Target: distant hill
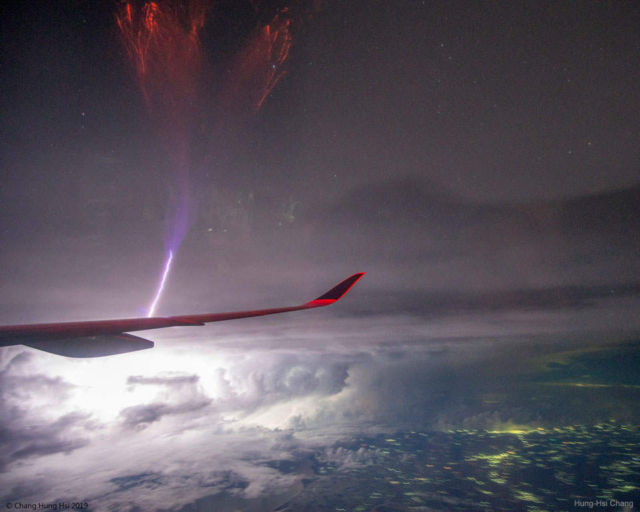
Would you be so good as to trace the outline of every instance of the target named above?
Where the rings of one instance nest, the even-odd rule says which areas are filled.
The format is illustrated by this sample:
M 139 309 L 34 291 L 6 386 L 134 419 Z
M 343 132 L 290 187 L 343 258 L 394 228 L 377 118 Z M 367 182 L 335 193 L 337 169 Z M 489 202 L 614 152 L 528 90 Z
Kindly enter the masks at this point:
M 603 230 L 610 230 L 640 225 L 640 185 L 628 188 L 559 201 L 549 201 L 545 203 L 531 205 L 532 212 L 542 208 L 556 211 L 561 225 L 568 229 L 580 229 L 587 226 L 592 229 Z
M 364 227 L 385 224 L 412 224 L 427 227 L 443 226 L 449 229 L 480 225 L 505 225 L 538 231 L 557 230 L 564 232 L 603 230 L 617 230 L 640 226 L 640 185 L 625 189 L 562 200 L 541 201 L 522 203 L 483 203 L 468 201 L 454 195 L 431 183 L 409 178 L 403 178 L 361 186 L 349 191 L 325 212 L 318 222 L 335 224 L 356 223 Z

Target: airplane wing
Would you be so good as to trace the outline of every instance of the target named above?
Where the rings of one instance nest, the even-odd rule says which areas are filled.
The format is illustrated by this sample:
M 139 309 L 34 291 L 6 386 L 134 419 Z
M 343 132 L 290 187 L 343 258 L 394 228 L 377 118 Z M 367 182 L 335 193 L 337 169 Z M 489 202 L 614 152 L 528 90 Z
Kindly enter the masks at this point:
M 365 273 L 357 273 L 347 278 L 319 297 L 301 305 L 277 308 L 245 311 L 176 316 L 72 322 L 24 325 L 0 326 L 0 346 L 24 345 L 55 354 L 71 357 L 98 357 L 135 351 L 154 347 L 151 341 L 127 333 L 131 332 L 177 326 L 200 326 L 213 322 L 281 313 L 316 308 L 330 305 L 342 298 Z

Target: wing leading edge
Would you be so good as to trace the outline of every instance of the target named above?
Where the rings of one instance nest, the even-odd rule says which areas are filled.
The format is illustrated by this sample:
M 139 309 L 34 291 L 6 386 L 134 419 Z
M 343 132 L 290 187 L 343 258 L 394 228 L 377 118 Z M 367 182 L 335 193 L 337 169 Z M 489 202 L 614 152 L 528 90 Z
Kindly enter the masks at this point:
M 154 342 L 126 333 L 131 332 L 177 326 L 202 326 L 206 323 L 252 317 L 309 309 L 331 305 L 342 298 L 365 273 L 357 273 L 347 278 L 319 297 L 301 305 L 277 308 L 233 312 L 175 316 L 58 323 L 5 326 L 0 326 L 0 347 L 21 344 L 52 353 L 69 357 L 98 357 L 135 351 L 154 347 Z

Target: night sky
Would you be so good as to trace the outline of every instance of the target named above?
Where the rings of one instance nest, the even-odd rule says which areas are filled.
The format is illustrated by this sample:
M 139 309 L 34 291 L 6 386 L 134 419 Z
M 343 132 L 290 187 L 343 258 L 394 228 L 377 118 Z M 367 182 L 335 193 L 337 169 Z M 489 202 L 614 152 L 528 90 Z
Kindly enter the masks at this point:
M 13 2 L 1 14 L 0 317 L 1 325 L 146 316 L 169 249 L 175 257 L 156 315 L 177 315 L 291 305 L 312 299 L 354 272 L 368 272 L 341 302 L 329 308 L 268 318 L 141 333 L 157 343 L 152 350 L 91 360 L 73 360 L 20 346 L 0 348 L 0 485 L 4 502 L 88 501 L 92 510 L 270 510 L 299 494 L 310 470 L 300 462 L 311 455 L 349 469 L 366 459 L 337 454 L 335 446 L 353 436 L 421 430 L 444 432 L 461 428 L 495 431 L 593 425 L 606 421 L 638 425 L 637 372 L 640 308 L 640 8 L 636 2 L 575 2 L 265 1 L 165 2 L 151 4 L 118 2 Z M 144 39 L 144 22 L 160 28 L 158 39 Z M 135 51 L 147 47 L 142 68 Z M 616 387 L 610 396 L 593 390 Z

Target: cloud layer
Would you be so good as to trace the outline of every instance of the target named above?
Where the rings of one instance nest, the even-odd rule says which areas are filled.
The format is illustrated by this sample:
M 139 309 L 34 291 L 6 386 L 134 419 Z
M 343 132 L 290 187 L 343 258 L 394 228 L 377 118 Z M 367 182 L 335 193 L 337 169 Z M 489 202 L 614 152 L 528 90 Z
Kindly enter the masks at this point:
M 415 315 L 326 316 L 322 320 L 293 315 L 284 319 L 189 330 L 188 336 L 176 330 L 156 336 L 156 349 L 96 360 L 71 360 L 17 347 L 4 349 L 0 377 L 3 391 L 2 428 L 3 472 L 0 476 L 5 499 L 26 501 L 84 500 L 97 509 L 128 510 L 130 502 L 143 509 L 176 509 L 201 499 L 219 505 L 222 496 L 249 508 L 262 500 L 292 493 L 311 472 L 313 457 L 351 466 L 375 460 L 376 453 L 335 451 L 332 444 L 357 432 L 395 431 L 405 429 L 502 428 L 506 425 L 548 425 L 570 421 L 596 422 L 600 415 L 585 412 L 583 403 L 562 407 L 567 391 L 537 381 L 548 372 L 545 362 L 563 353 L 616 345 L 631 336 L 607 322 L 607 303 L 601 301 L 596 307 L 580 306 L 563 310 L 526 307 L 478 314 L 444 315 L 428 319 Z M 588 316 L 595 317 L 609 334 L 595 333 L 591 325 L 575 328 Z M 534 399 L 543 397 L 548 407 L 539 408 Z M 621 415 L 613 406 L 602 414 Z M 640 412 L 627 407 L 627 416 Z

